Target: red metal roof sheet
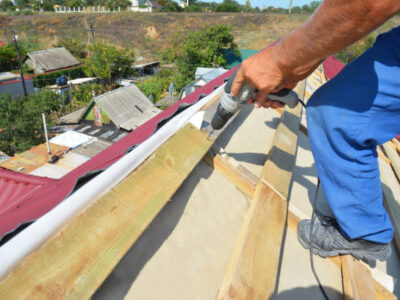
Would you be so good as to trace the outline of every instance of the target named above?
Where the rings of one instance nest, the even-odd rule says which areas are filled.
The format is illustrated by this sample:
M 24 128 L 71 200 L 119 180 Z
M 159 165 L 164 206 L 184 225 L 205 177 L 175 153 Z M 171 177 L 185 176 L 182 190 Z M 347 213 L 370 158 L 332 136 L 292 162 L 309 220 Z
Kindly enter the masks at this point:
M 210 94 L 216 86 L 220 86 L 224 83 L 224 79 L 228 77 L 233 73 L 234 69 L 220 76 L 160 113 L 114 144 L 109 147 L 60 179 L 56 180 L 39 178 L 32 176 L 1 170 L 0 174 L 4 174 L 8 176 L 13 175 L 15 180 L 11 181 L 5 178 L 0 187 L 0 238 L 5 234 L 16 229 L 19 225 L 29 221 L 35 220 L 50 210 L 67 197 L 73 190 L 79 178 L 91 171 L 104 169 L 122 157 L 130 147 L 140 144 L 152 135 L 160 122 L 171 117 L 177 111 L 179 106 L 184 103 L 192 104 L 198 101 L 200 94 Z M 26 175 L 32 180 L 28 185 L 26 182 Z M 9 191 L 4 194 L 3 189 Z
M 160 122 L 171 117 L 178 109 L 179 105 L 185 103 L 192 104 L 196 102 L 201 94 L 207 95 L 211 93 L 215 87 L 223 84 L 225 78 L 227 78 L 234 72 L 234 68 L 215 79 L 157 115 L 116 143 L 112 145 L 88 161 L 58 180 L 37 177 L 4 170 L 0 170 L 0 238 L 5 234 L 17 228 L 20 224 L 37 219 L 50 210 L 67 197 L 73 190 L 79 178 L 91 171 L 104 169 L 123 156 L 130 147 L 140 144 L 152 135 Z M 329 80 L 332 78 L 343 68 L 343 64 L 333 57 L 328 57 L 324 63 L 325 74 Z
M 325 75 L 328 79 L 332 79 L 334 77 L 344 68 L 344 64 L 334 57 L 333 56 L 329 56 L 323 63 L 323 64 Z

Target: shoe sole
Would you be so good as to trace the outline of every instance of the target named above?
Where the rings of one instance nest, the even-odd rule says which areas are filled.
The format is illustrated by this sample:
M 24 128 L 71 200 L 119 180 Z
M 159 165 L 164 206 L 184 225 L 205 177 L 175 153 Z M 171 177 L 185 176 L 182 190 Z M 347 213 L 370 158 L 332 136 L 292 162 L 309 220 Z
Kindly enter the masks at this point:
M 359 260 L 370 260 L 374 261 L 375 260 L 386 261 L 391 254 L 391 250 L 390 246 L 378 252 L 374 252 L 362 250 L 357 250 L 357 252 L 353 252 L 352 250 L 344 250 L 346 249 L 338 250 L 333 250 L 329 251 L 313 248 L 312 251 L 313 254 L 316 254 L 324 258 L 329 257 L 343 255 L 351 255 L 355 258 Z M 302 246 L 306 249 L 310 249 L 310 245 L 308 244 L 298 235 L 298 239 Z

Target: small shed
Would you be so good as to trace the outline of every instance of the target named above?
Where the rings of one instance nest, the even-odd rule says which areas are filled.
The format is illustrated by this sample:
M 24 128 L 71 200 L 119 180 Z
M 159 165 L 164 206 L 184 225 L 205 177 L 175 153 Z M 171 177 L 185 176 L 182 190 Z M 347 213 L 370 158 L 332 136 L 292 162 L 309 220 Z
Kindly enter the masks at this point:
M 87 120 L 92 120 L 99 126 L 112 122 L 114 124 L 119 128 L 130 131 L 138 127 L 156 115 L 160 112 L 133 83 L 127 86 L 119 88 L 99 96 L 95 97 L 92 103 L 88 108 L 83 118 Z
M 78 66 L 81 64 L 68 50 L 63 47 L 58 48 L 36 51 L 27 53 L 26 57 L 24 59 L 24 64 L 28 65 L 34 72 L 36 74 L 68 68 Z

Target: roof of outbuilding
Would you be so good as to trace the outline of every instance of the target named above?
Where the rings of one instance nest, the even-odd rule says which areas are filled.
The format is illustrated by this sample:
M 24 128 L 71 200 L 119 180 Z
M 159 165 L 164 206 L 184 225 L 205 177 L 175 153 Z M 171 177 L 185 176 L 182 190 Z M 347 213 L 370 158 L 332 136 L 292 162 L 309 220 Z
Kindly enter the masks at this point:
M 140 126 L 144 123 L 149 120 L 160 112 L 160 110 L 154 106 L 138 88 L 133 84 L 112 91 L 94 98 L 95 103 L 103 109 L 111 120 L 120 128 L 127 130 L 132 130 Z
M 43 72 L 65 68 L 79 65 L 80 63 L 70 52 L 63 47 L 57 48 L 37 51 L 33 52 L 29 52 L 25 58 L 24 61 L 29 57 L 34 63 L 40 67 Z
M 19 75 L 9 72 L 0 72 L 0 82 L 2 81 L 6 81 L 16 79 L 20 76 Z

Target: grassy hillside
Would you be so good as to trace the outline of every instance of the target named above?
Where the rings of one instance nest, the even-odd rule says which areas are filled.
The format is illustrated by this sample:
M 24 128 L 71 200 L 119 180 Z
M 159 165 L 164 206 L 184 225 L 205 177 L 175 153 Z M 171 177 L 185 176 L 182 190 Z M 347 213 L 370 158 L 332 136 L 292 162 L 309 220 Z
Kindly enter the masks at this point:
M 119 46 L 125 46 L 135 49 L 138 56 L 143 56 L 147 58 L 157 58 L 161 50 L 179 37 L 179 31 L 183 34 L 189 30 L 198 28 L 204 25 L 211 25 L 224 23 L 232 26 L 232 30 L 240 49 L 261 49 L 276 40 L 283 35 L 291 31 L 307 19 L 308 15 L 285 15 L 257 13 L 183 13 L 131 13 L 79 14 L 56 14 L 9 17 L 0 17 L 0 26 L 15 27 L 21 39 L 27 40 L 39 48 L 44 48 L 56 45 L 60 38 L 79 37 L 86 42 L 88 35 L 87 29 L 91 23 L 96 30 L 95 37 Z M 382 32 L 400 24 L 400 16 L 389 21 L 380 29 Z M 379 32 L 375 31 L 374 36 Z M 360 44 L 365 43 L 361 40 Z

